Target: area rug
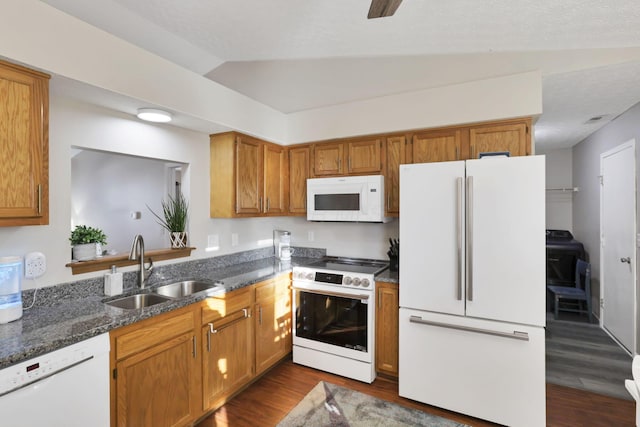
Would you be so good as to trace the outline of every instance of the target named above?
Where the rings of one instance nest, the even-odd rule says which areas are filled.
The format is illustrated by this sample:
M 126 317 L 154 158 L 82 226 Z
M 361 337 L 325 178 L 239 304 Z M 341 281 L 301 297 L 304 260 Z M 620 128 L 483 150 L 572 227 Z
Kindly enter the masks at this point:
M 329 383 L 321 381 L 311 390 L 289 414 L 279 423 L 277 427 L 296 427 L 300 426 L 317 427 L 322 426 L 361 427 L 420 426 L 451 427 L 465 425 L 417 410 L 408 408 Z

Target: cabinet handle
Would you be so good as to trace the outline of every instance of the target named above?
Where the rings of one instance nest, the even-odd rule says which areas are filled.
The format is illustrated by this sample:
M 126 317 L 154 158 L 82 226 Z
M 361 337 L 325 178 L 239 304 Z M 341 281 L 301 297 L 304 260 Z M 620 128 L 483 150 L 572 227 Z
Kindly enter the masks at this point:
M 198 357 L 197 356 L 197 339 L 195 335 L 194 335 L 192 339 L 193 347 L 192 353 L 194 358 Z
M 341 160 L 342 159 L 338 158 L 338 170 L 340 173 L 341 169 Z
M 270 198 L 267 198 L 266 207 L 266 212 L 269 212 L 270 210 Z
M 263 200 L 261 196 L 259 199 L 259 211 L 262 212 L 263 208 Z
M 263 322 L 262 317 L 263 309 L 262 311 L 262 306 L 260 306 L 259 309 L 259 325 L 262 325 Z
M 463 276 L 462 255 L 462 242 L 463 202 L 463 177 L 458 177 L 456 180 L 457 197 L 456 222 L 456 241 L 457 263 L 457 300 L 462 300 L 462 280 Z
M 210 329 L 208 330 L 207 331 L 207 352 L 211 353 L 211 330 L 212 325 L 213 324 L 209 323 Z
M 473 301 L 473 220 L 473 176 L 467 176 L 467 192 L 466 194 L 467 198 L 466 202 L 467 216 L 466 231 L 467 229 L 467 274 L 466 278 L 467 280 L 467 301 Z
M 37 210 L 38 214 L 41 214 L 42 212 L 42 186 L 40 183 L 37 187 L 37 199 L 38 197 L 37 204 Z
M 352 169 L 351 158 L 351 157 L 349 157 L 348 162 L 348 170 L 350 173 Z
M 459 152 L 459 148 L 460 147 L 456 146 L 456 160 L 459 160 L 460 159 Z
M 251 317 L 249 309 L 245 308 L 242 309 L 243 315 L 243 316 L 228 323 L 219 328 L 215 329 L 213 323 L 208 323 L 209 329 L 210 334 L 215 334 L 228 327 L 238 322 Z

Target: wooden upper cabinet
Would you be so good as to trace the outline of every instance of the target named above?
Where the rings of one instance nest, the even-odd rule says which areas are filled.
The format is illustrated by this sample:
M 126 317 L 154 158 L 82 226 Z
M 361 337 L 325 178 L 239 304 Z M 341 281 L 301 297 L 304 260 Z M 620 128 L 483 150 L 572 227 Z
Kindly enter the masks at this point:
M 462 130 L 457 129 L 445 130 L 441 131 L 437 130 L 419 133 L 413 135 L 411 152 L 412 158 L 412 163 L 421 163 L 451 161 L 461 159 L 462 145 Z
M 380 173 L 382 170 L 382 139 L 369 139 L 367 140 L 355 141 L 347 143 L 348 152 L 347 167 L 347 174 L 369 174 Z
M 286 186 L 287 182 L 288 168 L 285 148 L 275 144 L 266 143 L 263 145 L 264 177 L 264 187 L 262 208 L 264 213 L 269 214 L 285 214 L 287 210 L 287 202 L 286 204 L 287 195 Z
M 236 136 L 236 154 L 235 159 L 236 181 L 236 213 L 241 214 L 259 214 L 262 210 L 262 193 L 261 189 L 262 177 L 262 147 L 260 142 L 252 138 L 248 138 L 243 136 Z
M 49 105 L 48 92 L 50 76 L 22 67 L 0 61 L 0 160 L 3 166 L 0 170 L 0 226 L 44 225 L 49 223 L 48 194 L 48 111 Z
M 309 177 L 310 157 L 310 146 L 302 146 L 288 149 L 289 167 L 289 206 L 288 210 L 290 214 L 306 214 L 306 181 Z
M 352 140 L 341 142 L 324 142 L 313 144 L 313 176 L 317 177 L 328 176 L 374 174 L 382 172 L 382 139 L 378 138 L 366 139 Z
M 387 138 L 386 145 L 386 159 L 385 182 L 385 190 L 386 210 L 387 216 L 397 216 L 399 213 L 399 165 L 407 163 L 406 148 L 406 142 L 407 140 L 405 136 L 396 136 Z
M 288 168 L 286 151 L 284 147 L 234 132 L 210 135 L 210 214 L 211 218 L 250 217 L 286 214 L 288 194 Z
M 313 145 L 313 176 L 329 176 L 342 175 L 344 172 L 344 143 L 321 143 Z
M 523 121 L 525 122 L 488 126 L 483 126 L 471 127 L 469 131 L 469 136 L 470 158 L 478 158 L 481 153 L 490 152 L 509 152 L 510 156 L 522 156 L 530 154 L 530 135 L 529 131 L 530 125 L 530 120 Z

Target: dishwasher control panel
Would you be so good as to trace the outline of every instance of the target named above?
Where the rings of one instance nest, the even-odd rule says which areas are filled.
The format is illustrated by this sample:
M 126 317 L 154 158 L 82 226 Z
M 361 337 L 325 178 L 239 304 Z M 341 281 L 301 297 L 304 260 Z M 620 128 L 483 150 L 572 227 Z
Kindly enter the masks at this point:
M 96 341 L 89 340 L 80 342 L 11 366 L 0 370 L 0 396 L 21 388 L 35 382 L 53 375 L 57 373 L 71 368 L 93 358 L 96 353 Z M 108 352 L 108 341 L 106 350 Z

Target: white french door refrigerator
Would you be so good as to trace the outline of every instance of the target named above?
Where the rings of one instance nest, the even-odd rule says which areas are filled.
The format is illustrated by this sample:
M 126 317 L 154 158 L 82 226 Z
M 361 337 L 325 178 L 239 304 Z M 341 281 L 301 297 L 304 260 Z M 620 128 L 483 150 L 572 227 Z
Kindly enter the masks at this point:
M 402 247 L 400 257 L 399 392 L 401 396 L 509 426 L 544 426 L 546 421 L 545 402 L 545 227 L 544 156 L 492 157 L 463 161 L 402 165 L 400 169 L 400 240 Z

